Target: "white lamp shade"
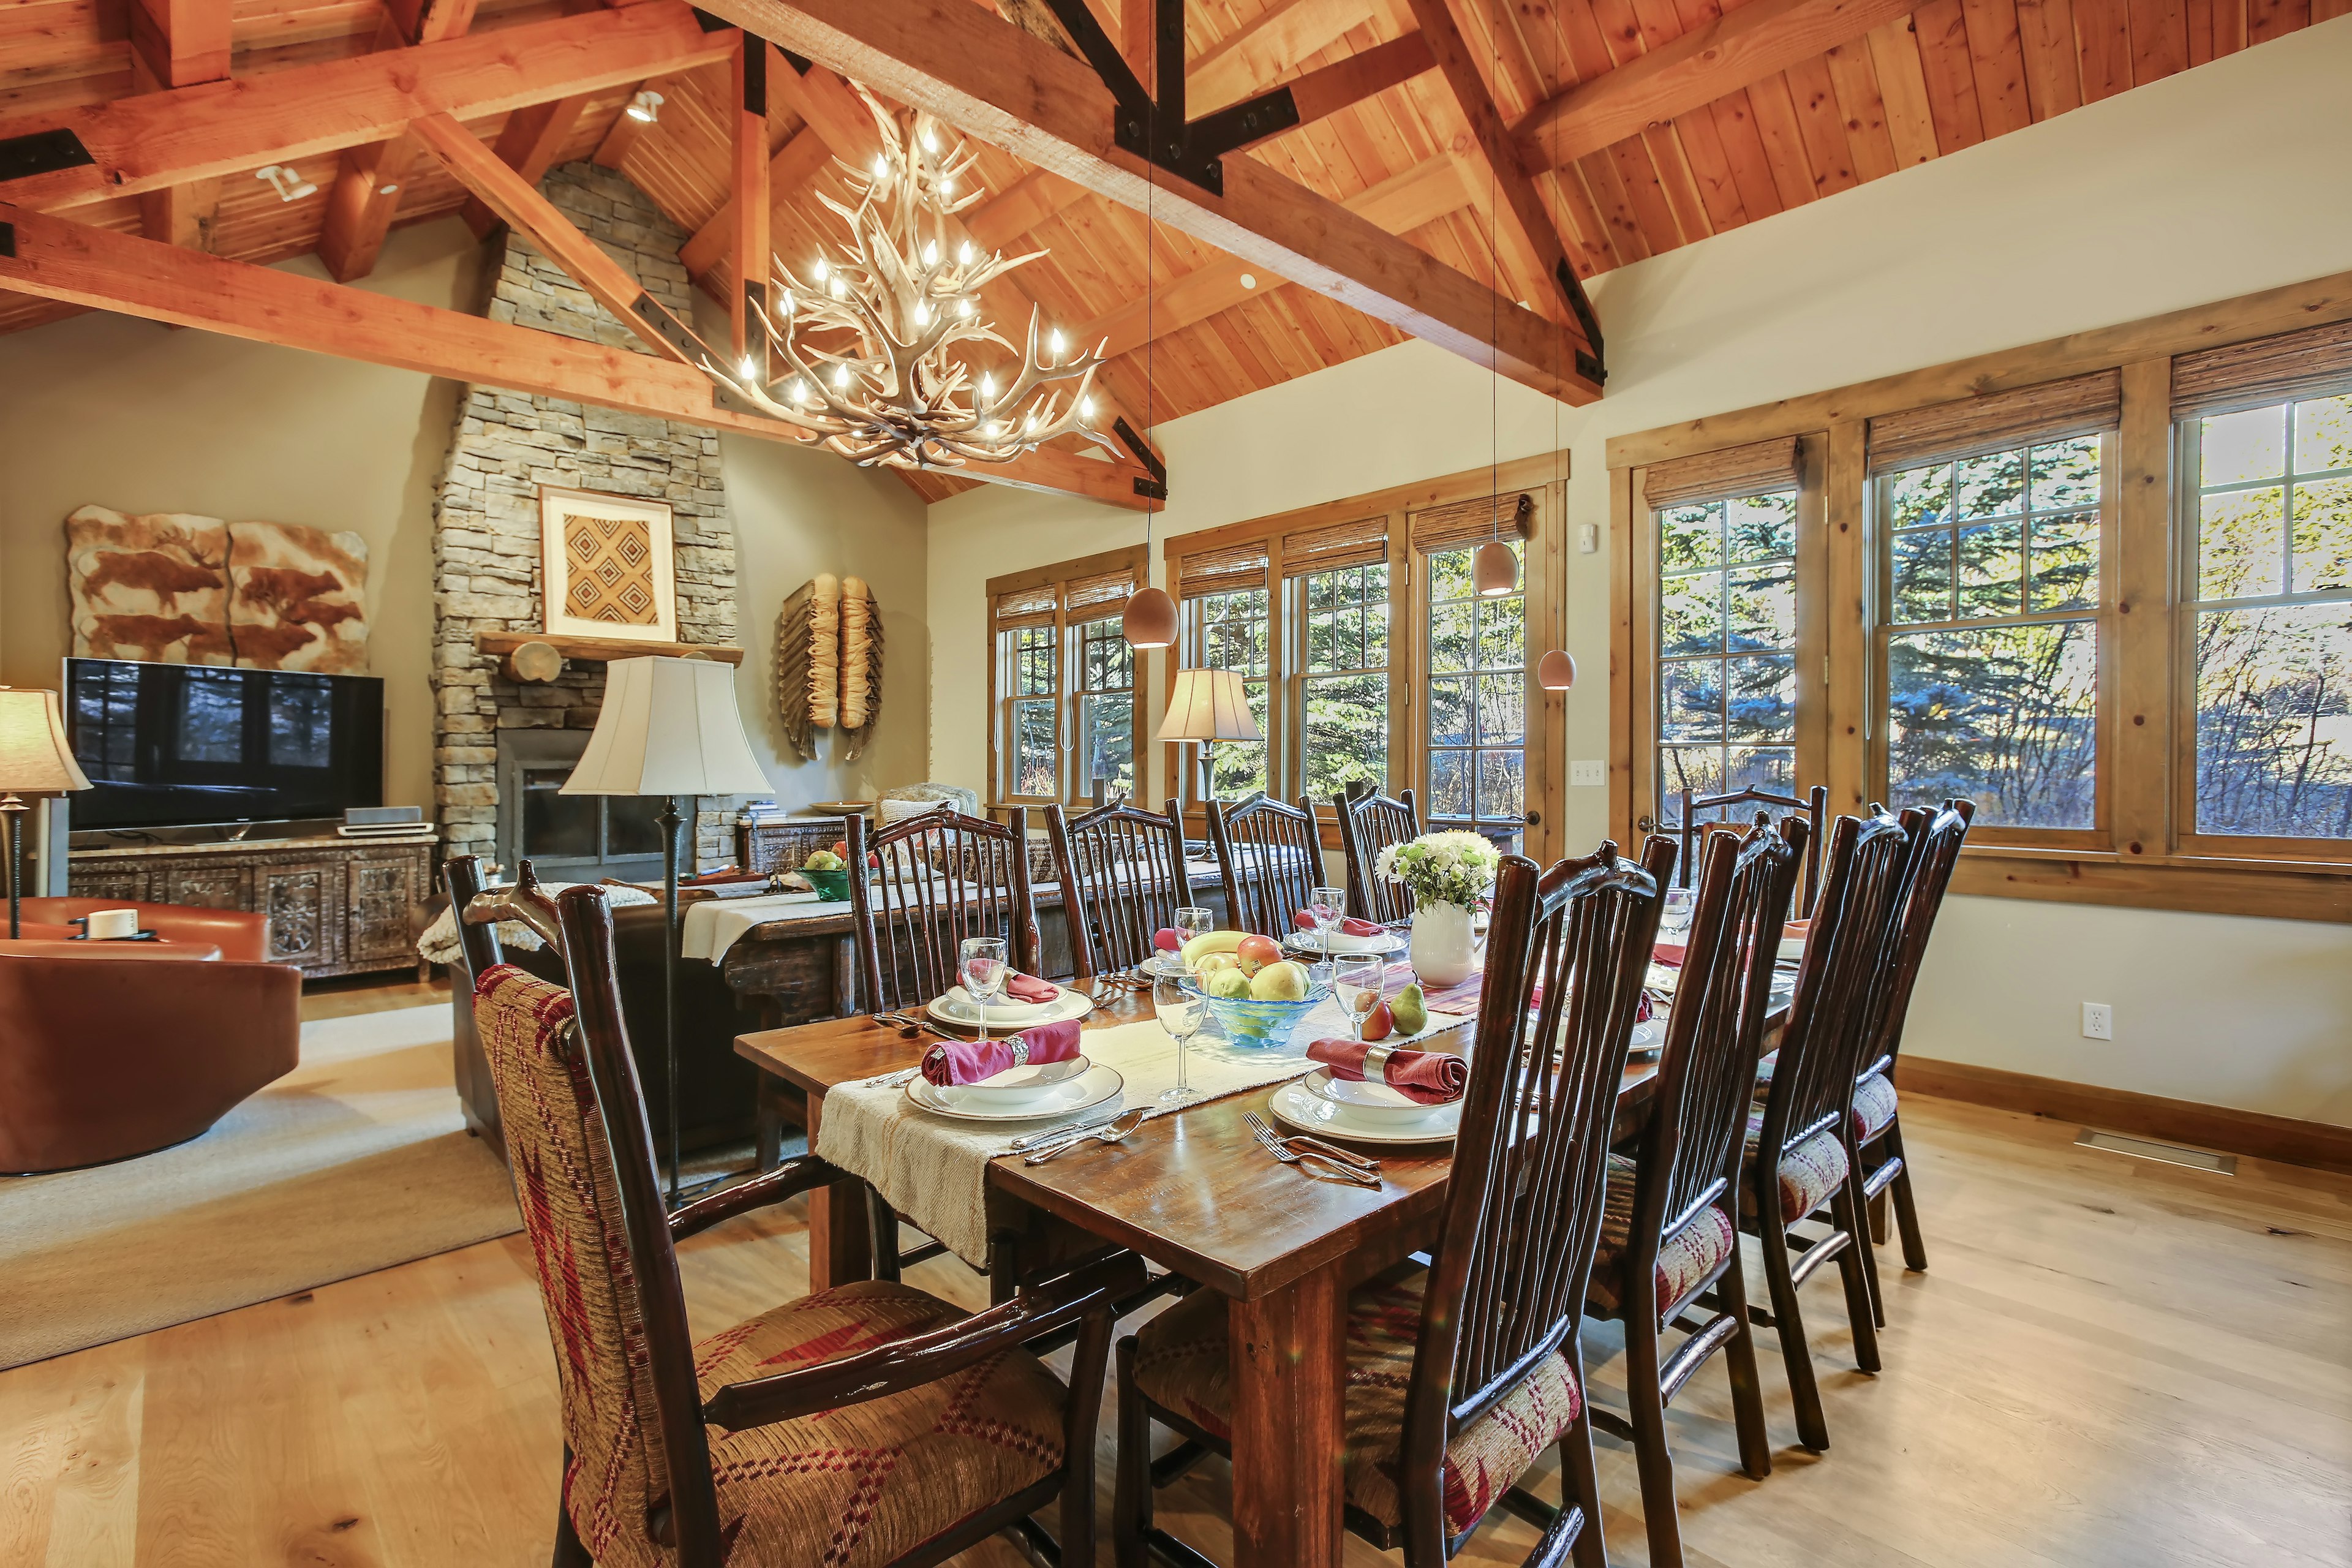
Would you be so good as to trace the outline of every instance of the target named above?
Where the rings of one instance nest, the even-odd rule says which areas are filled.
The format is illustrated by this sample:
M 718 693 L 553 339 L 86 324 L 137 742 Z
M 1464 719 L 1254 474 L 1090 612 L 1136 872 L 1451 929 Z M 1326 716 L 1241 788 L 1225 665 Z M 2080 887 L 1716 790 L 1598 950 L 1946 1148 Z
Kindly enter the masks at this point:
M 604 704 L 583 755 L 560 793 L 566 795 L 644 796 L 716 795 L 768 792 L 772 786 L 750 748 L 736 705 L 733 667 L 718 661 L 648 657 L 609 663 Z
M 52 795 L 91 787 L 73 755 L 65 731 L 57 693 L 47 689 L 0 688 L 0 793 Z
M 1243 676 L 1235 671 L 1183 668 L 1176 672 L 1174 688 L 1156 738 L 1164 742 L 1257 741 L 1264 738 L 1249 705 Z

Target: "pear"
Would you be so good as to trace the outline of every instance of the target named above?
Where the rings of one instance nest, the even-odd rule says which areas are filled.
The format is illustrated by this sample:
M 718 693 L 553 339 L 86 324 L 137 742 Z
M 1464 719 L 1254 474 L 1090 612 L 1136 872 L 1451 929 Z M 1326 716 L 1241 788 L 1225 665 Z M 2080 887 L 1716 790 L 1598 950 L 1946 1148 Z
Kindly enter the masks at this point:
M 1407 985 L 1391 1003 L 1390 1008 L 1398 1034 L 1407 1037 L 1417 1035 L 1428 1027 L 1429 1018 L 1423 991 L 1418 983 Z
M 1223 967 L 1211 973 L 1204 987 L 1210 995 L 1223 999 L 1244 999 L 1250 995 L 1250 977 L 1244 974 L 1238 967 Z

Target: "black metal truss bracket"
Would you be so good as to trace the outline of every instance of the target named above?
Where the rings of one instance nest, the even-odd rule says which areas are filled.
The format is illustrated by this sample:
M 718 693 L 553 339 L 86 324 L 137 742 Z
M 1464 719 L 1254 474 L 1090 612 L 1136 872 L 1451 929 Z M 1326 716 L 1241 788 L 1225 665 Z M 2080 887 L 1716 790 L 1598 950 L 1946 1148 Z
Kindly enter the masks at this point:
M 1163 500 L 1167 499 L 1167 470 L 1164 462 L 1147 442 L 1140 437 L 1125 417 L 1121 416 L 1114 422 L 1113 432 L 1134 456 L 1137 461 L 1150 471 L 1150 477 L 1137 476 L 1133 481 L 1135 493 L 1142 498 Z
M 1299 124 L 1299 113 L 1290 89 L 1286 86 L 1213 112 L 1197 121 L 1188 120 L 1185 102 L 1184 0 L 1155 0 L 1157 94 L 1148 92 L 1100 26 L 1086 0 L 1045 0 L 1085 58 L 1112 93 L 1118 108 L 1113 137 L 1118 146 L 1219 196 L 1223 195 L 1222 158 L 1239 148 Z
M 92 165 L 95 160 L 70 127 L 58 129 L 0 140 L 0 183 L 73 167 Z
M 1579 374 L 1597 385 L 1605 384 L 1607 377 L 1602 333 L 1597 314 L 1578 276 L 1567 259 L 1563 257 L 1556 265 L 1556 273 L 1570 310 L 1576 318 L 1590 346 L 1590 353 L 1580 349 L 1575 354 L 1576 367 Z

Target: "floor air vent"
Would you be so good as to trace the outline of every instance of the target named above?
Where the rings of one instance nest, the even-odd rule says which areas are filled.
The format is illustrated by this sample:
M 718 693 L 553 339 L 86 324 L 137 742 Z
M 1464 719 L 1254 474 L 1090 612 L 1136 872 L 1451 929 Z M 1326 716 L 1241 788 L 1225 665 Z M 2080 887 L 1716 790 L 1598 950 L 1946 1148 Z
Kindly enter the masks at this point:
M 2237 1161 L 2235 1156 L 2105 1131 L 2084 1128 L 2075 1141 L 2078 1145 L 2126 1155 L 2231 1175 L 2235 1173 Z

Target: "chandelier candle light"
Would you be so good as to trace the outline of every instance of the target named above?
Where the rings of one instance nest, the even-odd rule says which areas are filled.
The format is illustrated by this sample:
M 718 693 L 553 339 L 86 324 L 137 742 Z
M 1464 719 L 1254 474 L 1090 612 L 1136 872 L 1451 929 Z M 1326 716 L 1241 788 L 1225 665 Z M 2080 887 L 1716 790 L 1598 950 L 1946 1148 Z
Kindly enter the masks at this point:
M 1018 362 L 975 365 L 966 356 L 980 344 L 1014 351 L 982 313 L 981 293 L 993 281 L 1041 255 L 982 254 L 950 220 L 983 195 L 970 173 L 978 156 L 929 114 L 916 110 L 905 122 L 860 88 L 880 131 L 881 152 L 868 167 L 843 164 L 855 206 L 819 196 L 849 226 L 849 244 L 836 255 L 819 254 L 804 279 L 778 259 L 773 308 L 756 311 L 772 349 L 772 374 L 754 358 L 732 367 L 703 360 L 704 373 L 764 414 L 796 428 L 803 444 L 822 445 L 863 466 L 952 469 L 971 462 L 1008 462 L 1060 436 L 1081 433 L 1116 455 L 1118 448 L 1095 421 L 1102 406 L 1090 389 L 1104 347 L 1078 348 L 1033 313 Z

